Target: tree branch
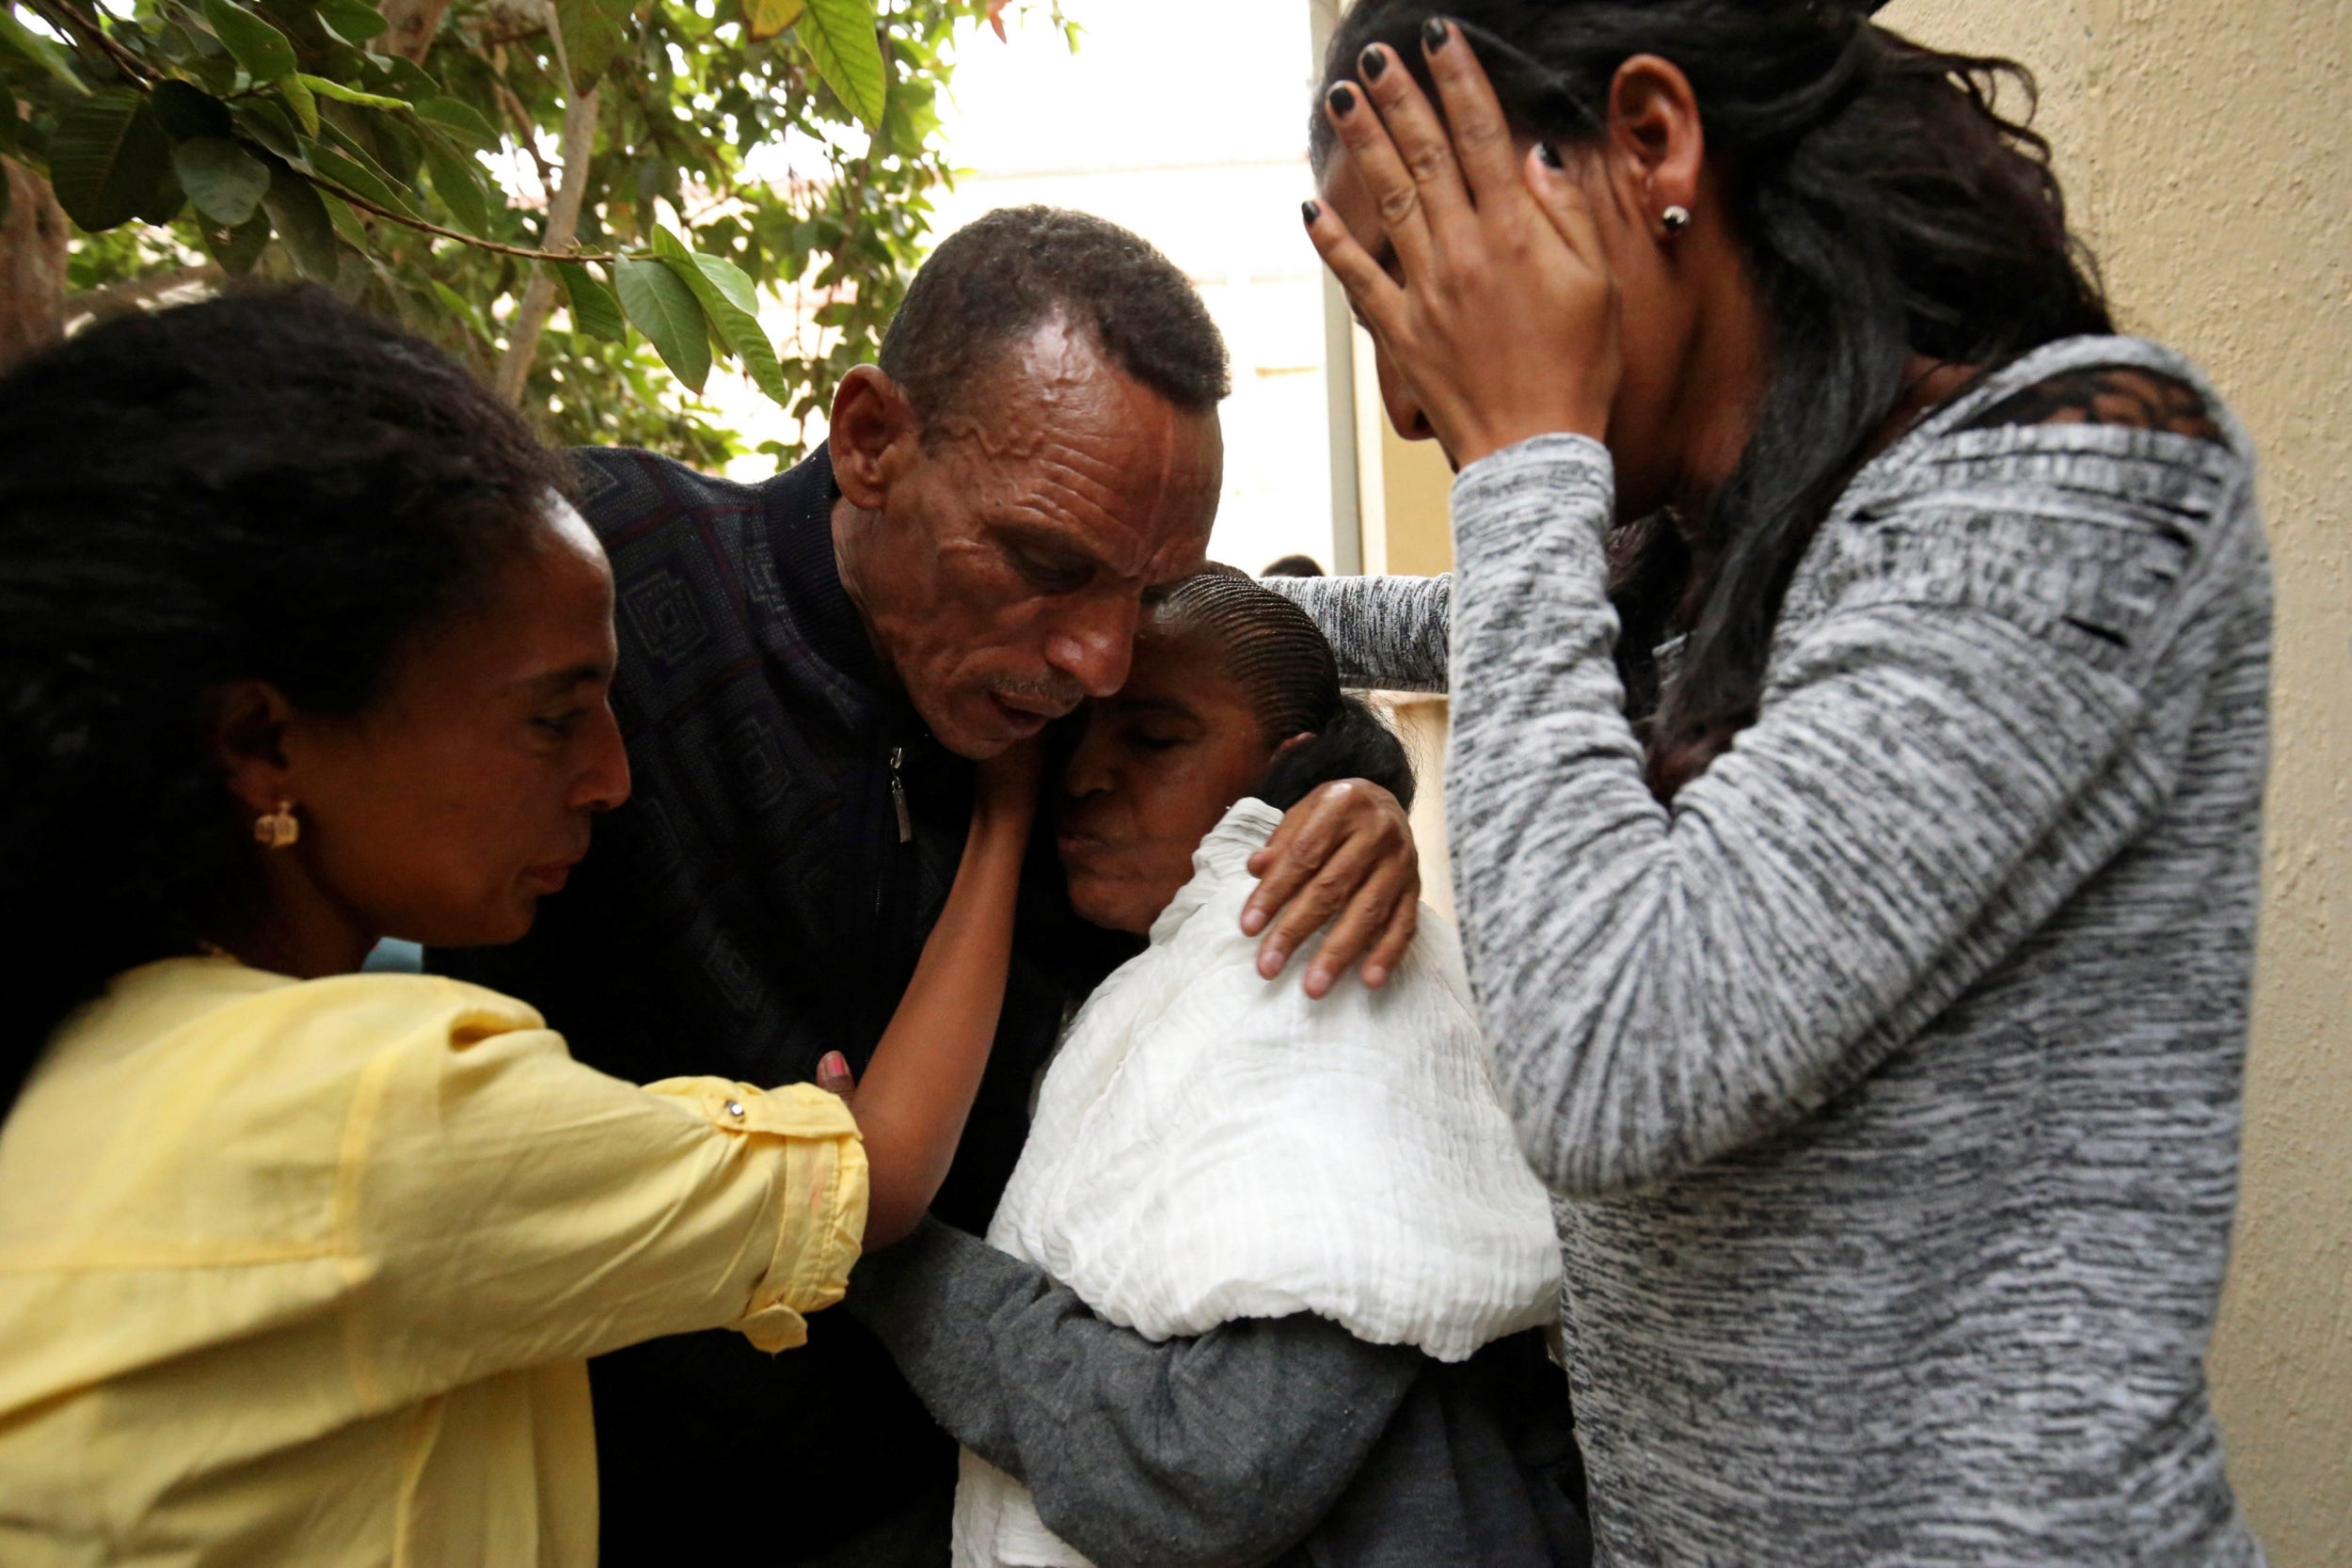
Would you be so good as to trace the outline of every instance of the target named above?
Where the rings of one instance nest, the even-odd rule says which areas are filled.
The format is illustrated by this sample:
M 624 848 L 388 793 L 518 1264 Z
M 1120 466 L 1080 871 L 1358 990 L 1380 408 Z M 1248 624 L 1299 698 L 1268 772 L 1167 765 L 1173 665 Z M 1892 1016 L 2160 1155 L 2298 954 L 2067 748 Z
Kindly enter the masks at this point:
M 65 0 L 24 0 L 28 8 L 60 29 L 80 36 L 94 45 L 133 82 L 151 87 L 158 79 L 145 65 L 113 40 L 99 22 L 84 16 Z
M 560 149 L 563 165 L 562 179 L 550 205 L 542 239 L 548 247 L 567 245 L 573 242 L 587 183 L 597 121 L 598 91 L 593 87 L 583 92 L 574 87 L 566 104 Z M 519 404 L 544 327 L 553 309 L 554 281 L 546 269 L 533 269 L 509 329 L 507 347 L 495 378 L 499 392 Z
M 226 275 L 218 265 L 208 262 L 178 268 L 67 295 L 63 301 L 65 320 L 70 324 L 87 318 L 103 321 L 129 313 L 150 302 L 184 287 L 225 281 Z
M 379 8 L 389 25 L 383 41 L 389 52 L 421 66 L 432 45 L 452 0 L 387 0 Z
M 511 245 L 435 224 L 383 206 L 314 173 L 307 173 L 302 176 L 320 190 L 363 211 L 413 230 L 485 250 L 524 260 L 558 262 L 617 262 L 621 258 L 615 254 L 571 251 L 561 252 Z

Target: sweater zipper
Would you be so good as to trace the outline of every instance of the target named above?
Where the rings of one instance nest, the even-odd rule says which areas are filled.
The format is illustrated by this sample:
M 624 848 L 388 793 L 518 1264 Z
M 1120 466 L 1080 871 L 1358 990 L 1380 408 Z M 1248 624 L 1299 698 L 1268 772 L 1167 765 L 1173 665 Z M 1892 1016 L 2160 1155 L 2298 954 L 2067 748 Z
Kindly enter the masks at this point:
M 890 776 L 889 790 L 895 812 L 898 844 L 903 846 L 912 840 L 913 831 L 911 814 L 901 771 L 905 754 L 903 747 L 893 747 L 889 759 Z
M 898 845 L 902 847 L 913 839 L 913 825 L 903 775 L 904 747 L 892 747 L 888 756 L 889 778 L 888 790 L 895 816 Z M 877 916 L 882 913 L 888 879 L 886 872 L 876 883 L 874 911 Z

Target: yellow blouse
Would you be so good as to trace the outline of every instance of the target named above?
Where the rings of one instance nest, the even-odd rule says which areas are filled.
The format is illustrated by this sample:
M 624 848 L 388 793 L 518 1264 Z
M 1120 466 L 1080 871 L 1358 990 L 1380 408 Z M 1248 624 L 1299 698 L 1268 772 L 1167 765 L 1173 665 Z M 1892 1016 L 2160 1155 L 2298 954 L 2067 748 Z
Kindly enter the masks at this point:
M 596 1469 L 584 1357 L 659 1335 L 730 1325 L 771 1352 L 803 1341 L 803 1315 L 840 1299 L 866 1220 L 866 1172 L 853 1120 L 838 1100 L 806 1085 L 768 1092 L 708 1078 L 635 1087 L 577 1064 L 531 1007 L 494 992 L 425 975 L 355 975 L 300 983 L 219 959 L 189 958 L 133 970 L 58 1032 L 0 1133 L 0 1562 L 17 1568 L 62 1564 L 590 1565 L 596 1556 Z

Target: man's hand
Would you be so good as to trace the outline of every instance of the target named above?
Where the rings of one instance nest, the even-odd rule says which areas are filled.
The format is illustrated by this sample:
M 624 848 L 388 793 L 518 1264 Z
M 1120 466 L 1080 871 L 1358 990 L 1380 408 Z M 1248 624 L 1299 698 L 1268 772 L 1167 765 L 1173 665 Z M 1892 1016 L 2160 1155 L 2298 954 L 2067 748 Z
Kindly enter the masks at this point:
M 1281 974 L 1294 951 L 1328 922 L 1332 926 L 1306 973 L 1304 987 L 1310 997 L 1322 998 L 1360 957 L 1364 984 L 1376 989 L 1385 983 L 1412 939 L 1417 923 L 1420 879 L 1417 852 L 1406 813 L 1391 792 L 1364 780 L 1343 780 L 1322 785 L 1288 811 L 1265 847 L 1252 857 L 1248 868 L 1262 880 L 1242 912 L 1245 934 L 1263 932 L 1258 970 L 1269 979 Z

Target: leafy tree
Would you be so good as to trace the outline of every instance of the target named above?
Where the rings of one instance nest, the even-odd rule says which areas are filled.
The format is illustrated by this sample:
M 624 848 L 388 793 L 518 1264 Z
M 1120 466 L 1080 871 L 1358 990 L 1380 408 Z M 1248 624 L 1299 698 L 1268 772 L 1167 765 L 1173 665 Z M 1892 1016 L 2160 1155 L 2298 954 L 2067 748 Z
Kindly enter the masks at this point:
M 73 292 L 48 302 L 0 265 L 0 342 L 37 341 L 69 322 L 250 273 L 313 277 L 393 314 L 463 353 L 564 441 L 646 444 L 707 465 L 725 460 L 739 441 L 698 398 L 714 357 L 733 361 L 798 420 L 823 409 L 845 369 L 870 356 L 924 243 L 931 188 L 947 177 L 935 106 L 956 23 L 984 13 L 1002 29 L 1003 0 L 0 0 L 0 79 L 19 113 L 0 116 L 0 154 L 19 165 L 0 191 L 9 237 L 24 235 L 25 267 L 63 246 L 50 197 L 85 238 L 59 270 Z M 757 323 L 760 293 L 795 299 L 805 329 L 778 349 Z

